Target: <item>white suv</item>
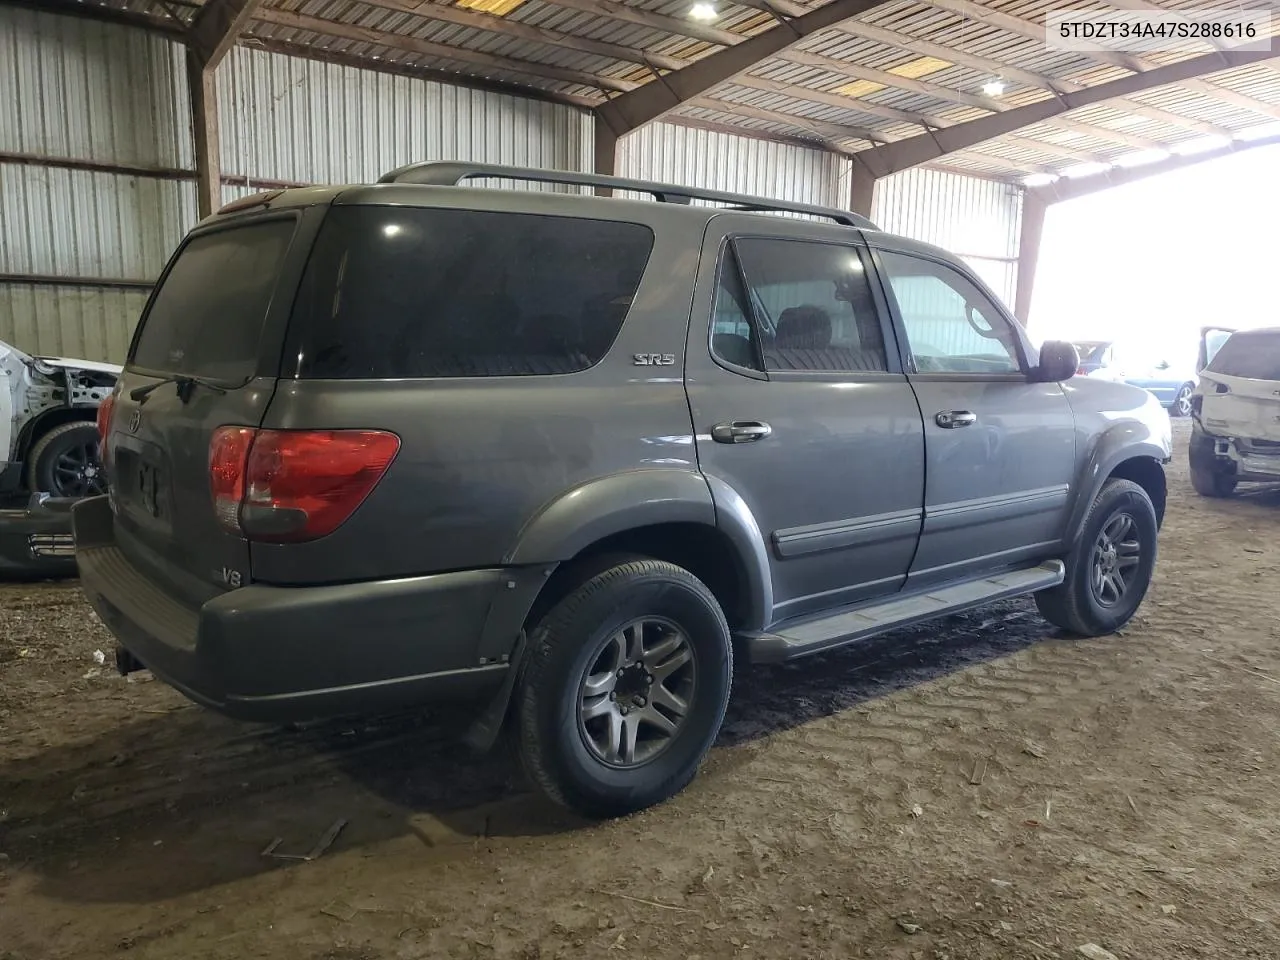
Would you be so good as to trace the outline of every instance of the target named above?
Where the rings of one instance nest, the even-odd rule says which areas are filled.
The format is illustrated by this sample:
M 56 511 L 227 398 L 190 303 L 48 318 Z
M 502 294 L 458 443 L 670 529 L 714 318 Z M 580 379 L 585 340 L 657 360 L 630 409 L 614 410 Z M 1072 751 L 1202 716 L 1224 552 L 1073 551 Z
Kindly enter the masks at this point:
M 1192 397 L 1193 430 L 1189 450 L 1191 476 L 1196 492 L 1209 497 L 1228 497 L 1241 481 L 1280 482 L 1280 327 L 1232 332 L 1212 327 L 1202 332 L 1200 382 Z
M 98 451 L 99 439 L 94 422 L 100 401 L 111 393 L 122 368 L 117 365 L 76 359 L 33 357 L 0 340 L 0 495 L 47 493 L 59 498 L 82 497 L 104 492 L 104 481 Z

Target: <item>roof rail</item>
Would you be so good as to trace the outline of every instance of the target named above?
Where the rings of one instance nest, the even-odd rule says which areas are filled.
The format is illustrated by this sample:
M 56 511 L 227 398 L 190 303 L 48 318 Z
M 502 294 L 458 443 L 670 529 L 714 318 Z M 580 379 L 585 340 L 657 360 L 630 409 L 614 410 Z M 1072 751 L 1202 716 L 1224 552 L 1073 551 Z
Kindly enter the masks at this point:
M 659 202 L 687 204 L 694 199 L 724 203 L 742 211 L 757 212 L 792 212 L 828 219 L 847 226 L 876 229 L 874 224 L 863 216 L 836 208 L 768 199 L 747 195 L 596 174 L 498 165 L 447 161 L 433 161 L 409 164 L 388 172 L 379 178 L 378 183 L 407 183 L 446 186 L 456 186 L 467 179 L 486 178 L 618 189 L 648 194 Z

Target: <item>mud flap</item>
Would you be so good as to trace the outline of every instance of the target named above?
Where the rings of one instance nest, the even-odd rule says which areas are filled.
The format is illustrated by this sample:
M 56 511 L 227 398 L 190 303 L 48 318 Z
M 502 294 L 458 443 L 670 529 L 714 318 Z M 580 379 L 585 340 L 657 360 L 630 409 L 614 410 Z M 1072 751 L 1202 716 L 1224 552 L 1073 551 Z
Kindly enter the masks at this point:
M 487 753 L 494 745 L 500 736 L 515 685 L 521 675 L 527 643 L 527 633 L 521 629 L 510 657 L 510 665 L 502 684 L 488 703 L 469 727 L 463 737 L 464 743 L 477 753 Z

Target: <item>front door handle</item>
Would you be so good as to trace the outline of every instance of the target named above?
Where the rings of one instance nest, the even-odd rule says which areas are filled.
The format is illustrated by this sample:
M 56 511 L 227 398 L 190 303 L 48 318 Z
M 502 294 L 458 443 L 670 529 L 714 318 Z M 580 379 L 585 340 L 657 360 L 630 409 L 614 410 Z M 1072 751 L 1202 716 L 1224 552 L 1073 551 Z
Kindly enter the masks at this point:
M 751 442 L 767 437 L 772 433 L 770 425 L 761 421 L 733 421 L 714 425 L 711 429 L 712 439 L 717 442 L 731 444 Z
M 947 429 L 953 429 L 971 425 L 977 422 L 977 415 L 969 411 L 957 410 L 955 411 L 943 411 L 936 414 L 935 421 L 938 426 Z

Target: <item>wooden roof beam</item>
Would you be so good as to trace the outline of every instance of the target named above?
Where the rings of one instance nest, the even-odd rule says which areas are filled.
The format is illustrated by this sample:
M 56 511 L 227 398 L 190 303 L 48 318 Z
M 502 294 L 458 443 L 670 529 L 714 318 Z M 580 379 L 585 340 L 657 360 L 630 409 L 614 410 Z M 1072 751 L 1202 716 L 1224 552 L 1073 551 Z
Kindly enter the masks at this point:
M 187 31 L 187 44 L 205 68 L 213 70 L 234 45 L 239 35 L 252 17 L 261 0 L 208 0 L 198 10 Z
M 277 24 L 326 36 L 332 36 L 451 61 L 492 68 L 529 77 L 621 92 L 637 89 L 638 84 L 584 72 L 462 48 L 344 22 L 331 21 L 274 8 L 263 8 L 253 17 L 258 21 Z
M 547 28 L 465 8 L 418 0 L 360 0 L 371 6 L 411 14 L 425 19 L 448 23 L 533 42 L 664 70 L 678 70 L 690 65 L 690 60 L 659 54 L 654 54 L 622 45 L 584 37 L 551 28 Z
M 633 91 L 611 100 L 596 109 L 597 120 L 606 124 L 615 135 L 620 136 L 657 119 L 681 105 L 708 93 L 711 89 L 790 47 L 812 34 L 859 15 L 879 5 L 880 0 L 831 0 L 831 2 L 795 18 L 784 20 L 772 28 L 698 60 L 684 69 L 670 73 Z M 589 0 L 598 4 L 605 0 Z

